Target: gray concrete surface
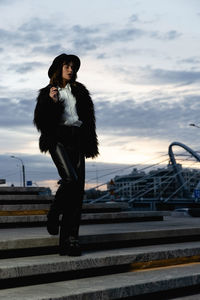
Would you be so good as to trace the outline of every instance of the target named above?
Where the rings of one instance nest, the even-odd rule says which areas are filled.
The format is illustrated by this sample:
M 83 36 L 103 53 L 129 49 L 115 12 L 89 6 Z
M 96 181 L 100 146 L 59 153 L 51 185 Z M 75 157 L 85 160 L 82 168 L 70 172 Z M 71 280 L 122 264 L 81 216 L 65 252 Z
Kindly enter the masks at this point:
M 104 224 L 99 224 L 81 225 L 80 230 L 80 241 L 83 243 L 100 243 L 120 240 L 122 241 L 148 239 L 150 240 L 154 238 L 167 238 L 185 236 L 200 235 L 200 218 L 184 217 L 172 217 L 168 216 L 164 217 L 164 221 L 136 222 Z M 53 246 L 58 244 L 58 236 L 50 236 L 47 232 L 45 227 L 34 227 L 32 228 L 16 228 L 0 229 L 0 250 L 7 249 L 16 249 L 36 247 Z
M 21 200 L 26 200 L 31 202 L 31 200 L 37 201 L 38 203 L 43 200 L 47 200 L 52 201 L 54 197 L 49 195 L 25 195 L 27 194 L 17 195 L 13 194 L 9 195 L 1 195 L 0 193 L 0 201 L 7 201 L 11 200 L 16 202 L 16 203 Z
M 186 265 L 172 266 L 159 268 L 142 270 L 134 270 L 131 272 L 78 279 L 24 287 L 12 288 L 0 290 L 0 299 L 40 300 L 45 299 L 92 300 L 121 299 L 128 297 L 179 288 L 200 284 L 200 263 L 190 263 Z M 43 275 L 57 272 L 59 277 L 59 272 L 74 270 L 83 270 L 89 268 L 98 268 L 104 266 L 110 266 L 127 264 L 139 262 L 144 262 L 189 256 L 200 256 L 200 241 L 190 242 L 158 245 L 109 250 L 101 250 L 83 253 L 82 257 L 61 257 L 56 254 L 27 257 L 4 259 L 0 260 L 0 279 L 18 278 L 33 275 Z M 197 235 L 200 237 L 200 218 L 193 218 L 189 216 L 179 216 L 180 217 L 170 216 L 164 217 L 164 221 L 152 221 L 148 222 L 81 225 L 80 232 L 80 240 L 84 243 L 102 243 L 102 241 L 108 241 L 148 239 L 163 237 L 175 237 Z M 44 227 L 36 227 L 32 228 L 22 228 L 0 229 L 0 250 L 16 249 L 46 246 L 57 245 L 58 241 L 58 237 L 53 237 L 49 235 Z M 174 299 L 193 300 L 200 299 L 194 297 L 199 295 L 193 295 Z
M 50 204 L 42 204 L 44 203 L 39 204 L 35 204 L 29 203 L 31 204 L 20 204 L 12 205 L 14 204 L 8 205 L 4 205 L 6 204 L 2 205 L 0 203 L 0 211 L 4 211 L 2 212 L 9 211 L 16 211 L 33 210 L 39 210 L 44 209 L 48 210 L 50 206 Z
M 158 218 L 169 215 L 171 214 L 168 212 L 157 212 L 152 211 L 146 212 L 124 211 L 121 212 L 115 212 L 93 213 L 82 213 L 81 219 L 84 221 L 92 221 L 105 220 L 109 221 L 114 220 L 138 219 L 147 218 Z M 34 215 L 27 215 L 5 216 L 0 216 L 0 223 L 4 224 L 9 223 L 17 224 L 18 223 L 30 223 L 35 223 L 46 222 L 47 219 L 46 214 L 42 215 L 36 214 Z M 44 209 L 46 208 L 42 207 L 38 209 Z M 37 208 L 32 208 L 35 209 Z
M 200 255 L 200 242 L 189 242 L 187 243 L 169 244 L 138 247 L 108 250 L 101 250 L 89 252 L 84 252 L 81 257 L 77 257 L 59 256 L 58 254 L 27 257 L 9 258 L 0 260 L 0 279 L 17 278 L 27 276 L 55 273 L 59 274 L 59 272 L 78 271 L 88 269 L 96 269 L 102 267 L 108 267 L 126 265 L 132 264 L 133 269 L 135 264 L 139 262 L 143 264 L 142 268 L 145 268 L 149 262 L 179 258 L 188 258 L 189 261 L 191 257 Z
M 172 300 L 176 300 L 174 299 L 179 300 L 200 300 L 200 293 L 197 294 L 185 296 L 182 296 L 178 297 L 178 296 L 174 298 L 175 297 L 169 299 Z
M 80 230 L 80 235 L 91 234 L 113 233 L 124 232 L 131 232 L 152 231 L 174 229 L 193 229 L 194 232 L 200 230 L 200 218 L 186 217 L 176 217 L 168 216 L 164 217 L 164 221 L 156 221 L 128 223 L 101 224 L 81 225 Z M 17 238 L 40 237 L 45 237 L 49 236 L 47 232 L 45 227 L 33 227 L 28 228 L 10 228 L 0 229 L 0 241 L 7 239 L 12 240 Z
M 37 194 L 46 193 L 47 188 L 43 187 L 19 187 L 1 186 L 0 189 L 0 193 L 1 195 L 10 194 L 8 195 L 15 194 Z
M 181 288 L 187 286 L 200 284 L 200 263 L 185 265 L 156 269 L 151 269 L 144 271 L 140 271 L 116 274 L 112 275 L 100 276 L 78 279 L 46 284 L 8 289 L 1 290 L 0 299 L 13 300 L 22 300 L 26 299 L 33 300 L 61 299 L 72 300 L 100 300 L 117 299 L 139 295 L 143 295 L 148 293 L 165 291 L 169 289 Z

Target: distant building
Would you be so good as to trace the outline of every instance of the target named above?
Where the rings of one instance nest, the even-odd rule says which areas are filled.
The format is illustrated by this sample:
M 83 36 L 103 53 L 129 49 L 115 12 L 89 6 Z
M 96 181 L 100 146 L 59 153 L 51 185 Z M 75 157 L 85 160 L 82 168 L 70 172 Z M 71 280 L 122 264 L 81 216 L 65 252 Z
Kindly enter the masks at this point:
M 114 184 L 114 189 L 115 197 L 124 200 L 136 199 L 155 198 L 159 200 L 164 199 L 170 197 L 173 193 L 173 198 L 177 198 L 184 197 L 183 192 L 184 191 L 180 188 L 180 184 L 174 171 L 173 167 L 170 163 L 166 168 L 159 168 L 155 170 L 151 170 L 150 172 L 146 173 L 144 171 L 140 171 L 135 168 L 133 170 L 130 174 L 121 176 L 115 176 L 113 180 Z M 191 197 L 195 189 L 197 189 L 200 182 L 200 171 L 196 169 L 182 168 L 182 166 L 178 164 L 180 172 L 182 172 L 185 184 Z M 108 183 L 108 191 L 110 187 Z
M 124 199 L 124 200 L 132 198 L 134 194 L 144 189 L 146 182 L 144 178 L 146 174 L 143 172 L 139 171 L 135 168 L 130 174 L 121 176 L 115 176 L 114 181 L 113 179 L 115 186 L 115 192 L 116 196 Z

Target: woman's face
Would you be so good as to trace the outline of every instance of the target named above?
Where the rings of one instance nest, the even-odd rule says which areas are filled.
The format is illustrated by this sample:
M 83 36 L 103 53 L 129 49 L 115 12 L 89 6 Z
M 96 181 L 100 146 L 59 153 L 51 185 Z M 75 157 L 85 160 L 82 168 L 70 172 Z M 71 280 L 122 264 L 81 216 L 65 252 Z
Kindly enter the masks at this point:
M 72 62 L 70 62 L 68 63 L 63 65 L 62 70 L 62 76 L 63 80 L 67 82 L 71 80 L 73 75 L 74 75 L 74 67 Z

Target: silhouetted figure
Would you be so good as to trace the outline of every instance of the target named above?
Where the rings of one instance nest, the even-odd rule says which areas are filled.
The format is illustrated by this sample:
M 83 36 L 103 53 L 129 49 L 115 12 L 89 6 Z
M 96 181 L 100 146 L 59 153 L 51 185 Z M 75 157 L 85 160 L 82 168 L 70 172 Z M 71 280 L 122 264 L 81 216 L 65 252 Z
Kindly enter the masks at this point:
M 96 132 L 94 108 L 92 100 L 88 91 L 83 84 L 76 81 L 78 71 L 80 67 L 80 59 L 74 55 L 61 54 L 54 59 L 48 71 L 50 82 L 47 86 L 41 89 L 38 96 L 34 114 L 34 123 L 41 134 L 39 141 L 39 145 L 41 152 L 49 152 L 61 178 L 59 187 L 56 193 L 54 201 L 47 216 L 47 230 L 51 235 L 55 235 L 59 233 L 59 216 L 62 215 L 60 227 L 59 250 L 60 255 L 69 255 L 76 256 L 81 255 L 81 251 L 78 239 L 85 180 L 85 158 L 94 157 L 98 156 L 98 142 Z

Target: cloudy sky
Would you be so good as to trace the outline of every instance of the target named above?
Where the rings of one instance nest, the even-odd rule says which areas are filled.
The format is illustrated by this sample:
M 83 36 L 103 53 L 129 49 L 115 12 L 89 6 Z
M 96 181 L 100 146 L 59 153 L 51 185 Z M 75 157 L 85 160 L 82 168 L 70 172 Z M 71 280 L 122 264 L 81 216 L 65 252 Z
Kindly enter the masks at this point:
M 48 83 L 47 71 L 53 59 L 63 52 L 77 54 L 83 62 L 77 79 L 86 85 L 91 93 L 95 106 L 101 155 L 96 160 L 87 160 L 87 179 L 100 177 L 99 172 L 109 173 L 126 165 L 141 164 L 167 154 L 169 144 L 174 141 L 179 141 L 197 150 L 199 146 L 200 133 L 197 128 L 191 127 L 189 123 L 200 124 L 199 109 L 200 93 L 199 89 L 200 77 L 200 42 L 199 38 L 200 18 L 199 0 L 170 0 L 166 1 L 154 0 L 80 0 L 73 1 L 62 0 L 0 0 L 0 58 L 1 62 L 0 85 L 0 178 L 6 178 L 8 184 L 19 184 L 21 164 L 19 160 L 10 158 L 11 154 L 23 160 L 26 168 L 26 178 L 39 185 L 55 184 L 58 176 L 48 155 L 40 154 L 38 147 L 38 134 L 32 123 L 35 100 L 39 89 Z

